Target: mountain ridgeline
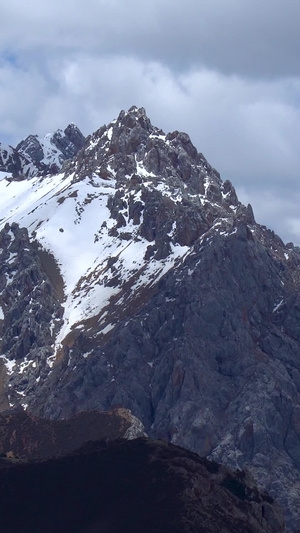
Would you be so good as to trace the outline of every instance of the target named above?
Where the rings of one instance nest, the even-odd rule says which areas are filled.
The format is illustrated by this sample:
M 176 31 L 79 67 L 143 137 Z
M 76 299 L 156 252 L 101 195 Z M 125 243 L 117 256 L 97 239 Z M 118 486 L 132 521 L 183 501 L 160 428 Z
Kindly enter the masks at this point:
M 259 493 L 251 476 L 241 471 L 231 472 L 225 467 L 169 443 L 139 437 L 132 440 L 120 440 L 92 442 L 65 456 L 53 457 L 49 460 L 29 462 L 9 455 L 0 459 L 0 497 L 1 529 L 3 533 L 30 533 L 41 530 L 45 533 L 141 533 L 169 532 L 174 533 L 242 533 L 284 533 L 284 526 L 280 510 L 267 494 Z
M 36 135 L 29 135 L 26 139 L 21 141 L 15 148 L 0 143 L 0 172 L 8 172 L 15 178 L 19 179 L 32 177 L 41 174 L 55 173 L 60 170 L 64 161 L 75 156 L 78 151 L 84 144 L 85 139 L 83 135 L 80 131 L 74 124 L 70 124 L 64 131 L 58 129 L 53 135 L 47 134 L 43 139 Z
M 231 182 L 222 181 L 219 174 L 194 147 L 188 135 L 177 131 L 167 134 L 152 125 L 143 108 L 132 107 L 128 112 L 122 111 L 117 119 L 85 139 L 76 127 L 72 126 L 77 141 L 64 152 L 54 171 L 50 159 L 48 167 L 40 170 L 33 151 L 22 149 L 34 172 L 18 171 L 2 159 L 1 170 L 12 173 L 0 181 L 1 228 L 0 239 L 0 294 L 1 314 L 0 399 L 2 410 L 21 405 L 34 415 L 55 420 L 69 417 L 81 411 L 126 407 L 141 420 L 151 437 L 164 439 L 232 467 L 249 469 L 260 486 L 281 503 L 289 532 L 300 528 L 299 507 L 300 485 L 300 252 L 293 244 L 285 245 L 274 233 L 255 221 L 251 207 L 240 204 Z

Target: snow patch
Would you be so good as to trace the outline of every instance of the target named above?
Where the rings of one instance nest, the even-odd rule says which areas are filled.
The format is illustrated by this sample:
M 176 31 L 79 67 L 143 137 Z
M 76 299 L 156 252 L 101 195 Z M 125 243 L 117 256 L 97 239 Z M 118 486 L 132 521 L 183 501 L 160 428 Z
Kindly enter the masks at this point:
M 285 300 L 281 299 L 280 302 L 275 305 L 272 312 L 275 313 L 282 305 L 284 301 Z
M 8 375 L 10 375 L 14 372 L 14 368 L 16 364 L 16 360 L 10 360 L 4 355 L 0 355 L 0 359 L 2 359 L 6 368 L 6 371 Z
M 12 174 L 7 172 L 1 171 L 0 172 L 0 180 L 1 180 L 12 177 Z
M 100 333 L 104 335 L 106 334 L 113 329 L 114 329 L 115 325 L 113 324 L 108 324 L 105 328 L 100 331 Z
M 111 140 L 113 132 L 113 127 L 110 127 L 107 132 L 107 136 L 109 140 Z

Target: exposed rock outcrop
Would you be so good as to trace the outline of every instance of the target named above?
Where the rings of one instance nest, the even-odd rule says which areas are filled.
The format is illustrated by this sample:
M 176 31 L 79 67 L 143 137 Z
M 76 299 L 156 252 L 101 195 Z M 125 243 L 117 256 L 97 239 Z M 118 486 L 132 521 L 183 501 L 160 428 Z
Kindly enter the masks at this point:
M 80 413 L 69 419 L 55 421 L 37 418 L 20 409 L 0 413 L 0 456 L 5 457 L 16 457 L 23 460 L 41 460 L 68 455 L 90 442 L 102 441 L 106 443 L 121 439 L 130 439 L 146 436 L 142 423 L 127 410 L 123 408 L 115 409 L 107 412 L 93 411 Z
M 61 304 L 63 282 L 56 264 L 52 256 L 44 251 L 39 250 L 37 243 L 29 241 L 27 230 L 14 223 L 10 226 L 7 224 L 0 234 L 0 302 L 2 318 L 0 325 L 1 336 L 0 343 L 1 348 L 0 367 L 6 366 L 7 377 L 4 388 L 2 380 L 2 403 L 4 407 L 12 406 L 24 398 L 24 388 L 30 389 L 36 383 L 44 379 L 49 372 L 49 357 L 53 356 L 53 344 L 55 337 L 61 326 L 63 311 Z

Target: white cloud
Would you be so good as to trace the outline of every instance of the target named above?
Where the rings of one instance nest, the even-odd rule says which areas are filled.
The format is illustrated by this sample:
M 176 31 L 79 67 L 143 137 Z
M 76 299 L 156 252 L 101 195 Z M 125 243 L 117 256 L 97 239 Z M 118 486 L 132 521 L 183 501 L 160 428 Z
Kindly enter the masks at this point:
M 48 54 L 49 49 L 103 54 L 112 53 L 134 54 L 142 59 L 158 61 L 182 69 L 195 64 L 229 73 L 237 72 L 250 76 L 271 76 L 300 74 L 299 60 L 300 40 L 298 25 L 300 14 L 300 4 L 298 0 L 288 0 L 287 4 L 279 0 L 219 0 L 170 0 L 105 0 L 87 0 L 83 3 L 78 0 L 43 2 L 31 0 L 22 3 L 17 0 L 12 0 L 1 7 L 1 21 L 0 44 L 2 48 L 21 52 L 28 51 Z
M 300 191 L 297 185 L 287 191 L 274 188 L 276 187 L 263 188 L 260 190 L 245 190 L 242 186 L 237 188 L 239 199 L 244 203 L 250 202 L 254 207 L 254 214 L 256 221 L 275 231 L 281 237 L 284 242 L 293 242 L 300 247 L 300 222 L 299 209 Z
M 189 95 L 189 109 L 184 110 L 182 120 L 188 115 L 190 121 L 189 130 L 193 138 L 197 139 L 198 146 L 227 177 L 232 176 L 237 182 L 251 177 L 251 182 L 263 179 L 272 181 L 281 180 L 283 175 L 290 181 L 298 177 L 299 153 L 297 140 L 300 135 L 300 107 L 291 103 L 291 93 L 294 94 L 296 86 L 300 90 L 300 80 L 263 81 L 252 81 L 233 76 L 225 76 L 214 72 L 204 71 L 196 71 L 180 78 Z
M 121 109 L 127 109 L 133 104 L 145 107 L 152 122 L 167 131 L 177 129 L 188 132 L 195 145 L 220 172 L 223 178 L 229 178 L 247 201 L 252 201 L 258 221 L 261 213 L 266 224 L 274 227 L 300 242 L 295 205 L 299 194 L 300 83 L 299 57 L 300 49 L 300 34 L 298 27 L 300 4 L 297 0 L 289 0 L 288 5 L 280 0 L 227 0 L 188 0 L 184 3 L 178 0 L 87 0 L 83 3 L 78 0 L 44 2 L 12 0 L 1 7 L 0 44 L 3 53 L 0 59 L 0 141 L 16 143 L 30 133 L 45 134 L 74 120 L 86 135 L 116 117 Z M 283 199 L 285 190 L 293 192 L 293 201 Z M 293 209 L 293 222 L 287 211 Z
M 28 129 L 28 125 L 35 122 L 42 101 L 47 90 L 47 82 L 37 71 L 35 67 L 29 68 L 19 68 L 18 66 L 8 63 L 2 63 L 0 66 L 0 123 L 1 141 L 4 137 L 10 139 L 16 139 L 17 135 L 24 135 Z

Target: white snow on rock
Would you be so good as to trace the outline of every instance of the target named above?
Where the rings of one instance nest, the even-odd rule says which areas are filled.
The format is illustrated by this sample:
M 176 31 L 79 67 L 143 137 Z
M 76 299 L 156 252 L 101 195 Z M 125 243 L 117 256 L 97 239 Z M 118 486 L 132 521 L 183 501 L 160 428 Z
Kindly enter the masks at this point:
M 0 359 L 2 359 L 4 364 L 6 368 L 7 375 L 9 375 L 13 374 L 15 365 L 16 365 L 16 360 L 11 360 L 7 359 L 5 355 L 0 355 Z
M 0 229 L 6 224 L 16 222 L 27 229 L 32 239 L 37 239 L 44 249 L 50 251 L 56 260 L 63 278 L 65 295 L 64 308 L 64 324 L 57 339 L 58 344 L 62 342 L 74 325 L 100 313 L 109 303 L 110 298 L 121 291 L 122 284 L 130 279 L 133 273 L 141 269 L 141 273 L 131 291 L 139 290 L 143 285 L 155 282 L 173 266 L 176 260 L 188 253 L 188 247 L 173 246 L 171 254 L 165 260 L 159 261 L 152 259 L 145 263 L 144 257 L 149 241 L 138 237 L 139 225 L 135 225 L 126 217 L 127 226 L 121 229 L 131 235 L 131 240 L 125 240 L 116 235 L 112 237 L 111 230 L 116 224 L 107 206 L 108 196 L 115 194 L 115 179 L 102 179 L 96 174 L 80 180 L 74 180 L 74 174 L 66 176 L 62 173 L 53 176 L 37 177 L 20 181 L 11 181 L 4 178 L 0 182 Z M 107 285 L 108 275 L 108 262 L 112 258 L 116 263 L 120 281 L 113 287 Z M 146 184 L 150 186 L 149 175 L 140 165 L 138 171 L 144 178 Z M 115 326 L 104 322 L 102 333 L 106 334 Z
M 284 301 L 282 298 L 276 305 L 275 303 L 275 305 L 272 312 L 274 313 L 283 305 Z
M 2 180 L 6 178 L 8 178 L 12 176 L 13 175 L 7 172 L 1 171 L 0 172 L 0 180 Z
M 0 229 L 6 224 L 15 222 L 28 229 L 30 238 L 39 242 L 42 247 L 53 255 L 59 267 L 64 283 L 64 322 L 56 341 L 57 348 L 76 325 L 79 330 L 83 322 L 93 317 L 98 317 L 97 331 L 102 335 L 108 334 L 115 326 L 118 319 L 117 314 L 108 316 L 108 307 L 113 299 L 115 309 L 120 305 L 128 305 L 128 295 L 133 298 L 145 286 L 150 287 L 154 284 L 188 254 L 192 252 L 191 247 L 170 243 L 171 251 L 166 258 L 159 260 L 152 256 L 145 260 L 145 254 L 150 242 L 141 236 L 139 231 L 143 218 L 143 203 L 141 199 L 141 190 L 133 191 L 124 184 L 117 183 L 114 169 L 114 155 L 106 156 L 117 122 L 113 121 L 100 137 L 96 133 L 91 136 L 89 146 L 85 148 L 86 153 L 101 165 L 105 163 L 107 172 L 101 177 L 101 167 L 96 167 L 93 172 L 77 175 L 76 164 L 71 174 L 59 173 L 55 175 L 35 176 L 20 181 L 8 179 L 4 176 L 0 180 Z M 135 173 L 141 181 L 144 188 L 157 191 L 176 203 L 182 202 L 183 194 L 181 189 L 147 171 L 143 163 L 135 158 L 136 169 Z M 132 198 L 142 206 L 140 223 L 133 223 L 126 208 L 119 210 L 125 222 L 125 227 L 119 228 L 107 205 L 109 197 L 114 196 L 116 191 L 118 187 L 123 200 L 129 205 Z M 53 160 L 53 147 L 50 134 L 42 140 L 45 162 L 49 155 Z M 205 194 L 190 194 L 202 204 L 209 200 L 205 197 L 211 183 L 208 175 L 205 179 Z M 151 133 L 151 137 L 158 137 L 160 141 L 165 141 L 165 135 L 158 129 L 157 134 Z M 222 219 L 215 221 L 215 229 L 223 227 Z M 169 235 L 171 239 L 176 229 L 175 221 Z M 126 176 L 128 184 L 132 176 Z

